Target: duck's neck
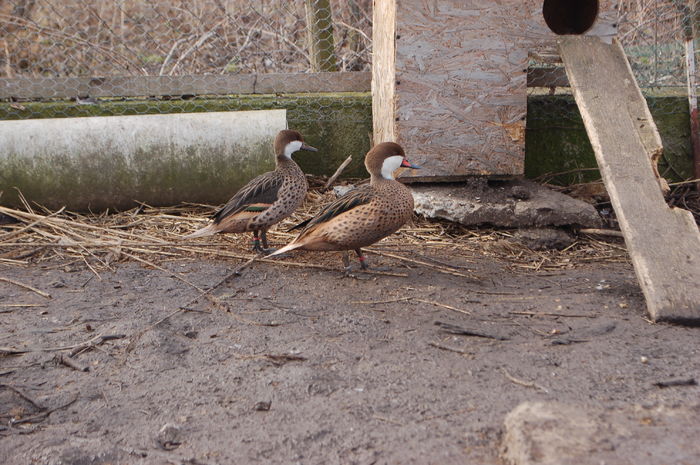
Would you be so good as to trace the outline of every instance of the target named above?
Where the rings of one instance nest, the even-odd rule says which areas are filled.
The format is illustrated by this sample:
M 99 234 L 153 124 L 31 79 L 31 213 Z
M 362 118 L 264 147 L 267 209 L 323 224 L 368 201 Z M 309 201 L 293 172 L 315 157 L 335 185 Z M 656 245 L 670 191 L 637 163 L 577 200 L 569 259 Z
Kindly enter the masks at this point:
M 280 167 L 292 165 L 296 165 L 296 164 L 292 159 L 287 157 L 283 154 L 280 154 L 276 156 L 276 165 L 278 168 Z
M 293 172 L 300 172 L 301 170 L 297 163 L 290 158 L 283 155 L 279 155 L 276 159 L 276 166 L 275 171 Z
M 397 182 L 393 179 L 389 179 L 385 178 L 380 174 L 372 174 L 370 177 L 370 185 L 375 186 L 379 186 L 389 184 L 395 182 Z

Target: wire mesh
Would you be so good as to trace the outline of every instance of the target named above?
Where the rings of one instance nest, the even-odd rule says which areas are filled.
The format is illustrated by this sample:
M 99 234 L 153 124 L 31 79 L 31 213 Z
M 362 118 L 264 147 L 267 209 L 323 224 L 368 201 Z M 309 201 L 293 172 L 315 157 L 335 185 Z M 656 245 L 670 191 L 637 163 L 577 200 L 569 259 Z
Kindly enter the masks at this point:
M 603 23 L 613 28 L 626 53 L 635 77 L 645 96 L 664 143 L 664 155 L 659 164 L 661 174 L 672 180 L 690 179 L 693 175 L 686 68 L 686 37 L 697 37 L 700 33 L 695 15 L 700 11 L 700 0 L 619 0 L 612 11 L 603 12 L 596 26 Z M 569 88 L 558 86 L 530 88 L 527 125 L 528 143 L 527 155 L 533 158 L 527 164 L 529 176 L 536 177 L 555 170 L 567 173 L 547 180 L 568 184 L 599 179 L 598 172 L 589 169 L 597 165 L 580 115 Z M 530 72 L 534 68 L 543 76 L 553 82 L 562 77 L 561 63 L 547 63 L 536 57 L 531 57 Z M 694 59 L 699 58 L 698 47 L 695 47 Z
M 160 0 L 156 1 L 134 0 L 10 0 L 0 3 L 0 77 L 14 79 L 20 98 L 10 98 L 10 105 L 0 105 L 0 119 L 267 109 L 287 108 L 289 126 L 320 138 L 343 133 L 361 139 L 354 146 L 368 149 L 371 114 L 359 110 L 369 108 L 368 94 L 317 95 L 316 90 L 342 90 L 343 82 L 351 82 L 352 77 L 336 85 L 327 72 L 369 71 L 371 50 L 371 0 Z M 306 156 L 308 172 L 326 172 L 335 159 L 345 156 L 338 137 L 332 137 L 337 146 L 323 147 L 338 154 L 333 161 Z M 269 77 L 264 86 L 260 77 Z M 361 160 L 355 164 L 361 170 Z
M 355 154 L 368 147 L 371 124 L 368 94 L 317 94 L 318 90 L 328 90 L 329 71 L 368 72 L 371 64 L 372 0 L 148 0 L 6 0 L 0 4 L 0 77 L 18 79 L 41 98 L 15 98 L 0 106 L 0 119 L 287 108 L 289 125 L 337 144 L 327 148 L 343 159 L 349 146 Z M 685 179 L 692 173 L 686 88 L 684 40 L 689 31 L 695 38 L 700 0 L 620 0 L 604 20 L 614 25 L 659 127 L 666 149 L 661 171 L 671 179 Z M 527 156 L 542 157 L 526 164 L 532 177 L 556 169 L 582 170 L 559 179 L 563 182 L 580 182 L 596 175 L 584 169 L 596 165 L 578 111 L 568 89 L 559 87 L 529 89 Z M 252 78 L 251 86 L 260 85 L 262 77 L 283 74 L 279 81 L 269 81 L 265 95 L 250 96 L 248 90 L 238 95 L 220 94 L 216 78 Z M 98 78 L 107 80 L 99 87 L 104 94 L 94 95 L 70 78 Z M 333 171 L 327 160 L 313 157 L 304 169 L 317 173 Z M 138 78 L 158 76 L 160 89 L 133 87 Z M 302 72 L 302 87 L 309 93 L 288 92 L 288 80 Z M 560 65 L 534 60 L 529 67 L 560 74 Z M 553 146 L 562 153 L 557 160 L 548 160 Z M 353 163 L 356 175 L 364 174 L 360 163 Z M 546 144 L 549 150 L 537 150 Z

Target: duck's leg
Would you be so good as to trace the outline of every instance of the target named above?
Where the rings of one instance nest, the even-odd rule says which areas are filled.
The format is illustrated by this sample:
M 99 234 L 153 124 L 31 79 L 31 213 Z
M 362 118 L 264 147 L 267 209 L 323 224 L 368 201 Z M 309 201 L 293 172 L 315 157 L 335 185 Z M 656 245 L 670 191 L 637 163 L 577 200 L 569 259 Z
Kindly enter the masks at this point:
M 254 230 L 253 232 L 252 247 L 253 245 L 252 250 L 255 252 L 263 253 L 264 251 L 260 244 L 259 232 L 261 231 L 257 230 Z
M 358 257 L 362 270 L 365 271 L 369 270 L 369 267 L 367 263 L 366 257 L 363 253 L 361 249 L 355 249 L 355 251 L 358 256 Z M 390 271 L 390 268 L 386 267 L 373 267 L 372 269 L 376 271 Z
M 359 276 L 351 272 L 352 268 L 349 256 L 348 251 L 342 251 L 342 257 L 345 271 L 344 276 L 347 277 L 364 280 L 369 279 L 367 276 Z M 360 261 L 362 269 L 366 270 L 367 268 L 362 258 Z M 361 258 L 362 256 L 361 251 L 358 248 L 356 251 Z
M 269 254 L 274 252 L 278 249 L 268 247 L 268 243 L 266 235 L 267 230 L 263 229 L 262 231 L 261 229 L 262 250 L 265 254 Z
M 366 258 L 363 253 L 362 250 L 358 248 L 359 249 L 355 249 L 355 251 L 358 256 L 358 257 L 362 270 L 367 270 L 368 266 L 366 262 Z

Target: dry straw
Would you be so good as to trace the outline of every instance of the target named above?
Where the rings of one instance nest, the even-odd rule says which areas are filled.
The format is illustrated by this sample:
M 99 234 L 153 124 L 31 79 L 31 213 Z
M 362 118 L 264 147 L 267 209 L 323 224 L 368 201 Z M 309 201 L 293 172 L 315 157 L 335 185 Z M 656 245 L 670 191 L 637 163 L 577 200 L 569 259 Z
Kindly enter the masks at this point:
M 99 215 L 70 212 L 63 209 L 53 212 L 41 207 L 32 208 L 26 203 L 23 210 L 0 207 L 0 213 L 18 222 L 0 226 L 0 264 L 7 266 L 23 266 L 40 263 L 48 267 L 88 268 L 99 277 L 100 272 L 114 269 L 114 264 L 122 262 L 138 262 L 149 267 L 163 269 L 161 265 L 166 261 L 215 259 L 247 261 L 254 257 L 250 250 L 250 234 L 231 234 L 187 240 L 182 237 L 203 226 L 215 210 L 214 206 L 189 204 L 172 207 L 156 208 L 143 204 L 129 211 Z M 419 268 L 466 278 L 475 277 L 474 270 L 482 260 L 500 261 L 516 272 L 548 271 L 569 268 L 583 263 L 628 260 L 624 245 L 619 239 L 584 234 L 563 251 L 534 251 L 512 240 L 512 235 L 508 230 L 470 229 L 451 223 L 415 218 L 395 234 L 367 250 L 399 266 Z M 334 193 L 311 190 L 303 206 L 292 216 L 269 232 L 271 244 L 282 245 L 295 236 L 285 231 L 298 222 L 310 217 L 321 205 L 333 200 Z M 288 258 L 256 260 L 287 266 L 340 270 L 340 261 L 336 254 L 300 252 Z M 388 273 L 399 277 L 404 273 Z

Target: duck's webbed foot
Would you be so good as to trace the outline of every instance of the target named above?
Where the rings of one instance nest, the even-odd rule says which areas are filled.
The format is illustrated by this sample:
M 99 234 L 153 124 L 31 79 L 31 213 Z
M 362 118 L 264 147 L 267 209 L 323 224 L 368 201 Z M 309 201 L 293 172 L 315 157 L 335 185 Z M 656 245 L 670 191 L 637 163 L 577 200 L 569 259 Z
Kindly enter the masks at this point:
M 359 275 L 352 272 L 352 265 L 351 267 L 349 256 L 347 250 L 342 253 L 343 264 L 344 266 L 344 277 L 364 280 L 371 279 L 366 275 Z M 362 271 L 367 270 L 367 267 L 362 260 L 361 265 Z
M 266 235 L 266 230 L 262 230 L 260 236 L 262 244 L 262 246 L 260 250 L 261 252 L 267 255 L 273 253 L 279 249 L 273 247 L 269 247 L 269 246 Z M 280 255 L 280 257 L 284 257 L 284 255 Z

